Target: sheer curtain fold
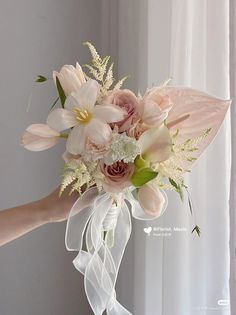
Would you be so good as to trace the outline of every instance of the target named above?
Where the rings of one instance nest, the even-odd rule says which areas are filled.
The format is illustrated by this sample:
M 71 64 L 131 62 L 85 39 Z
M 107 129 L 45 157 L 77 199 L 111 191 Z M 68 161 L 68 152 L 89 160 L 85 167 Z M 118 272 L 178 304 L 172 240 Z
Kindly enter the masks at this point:
M 190 216 L 187 201 L 182 204 L 174 194 L 169 195 L 169 208 L 160 219 L 151 223 L 151 227 L 175 227 L 186 228 L 187 232 L 172 233 L 172 237 L 147 237 L 143 231 L 144 225 L 133 221 L 133 235 L 118 280 L 118 293 L 121 301 L 136 315 L 206 315 L 211 314 L 230 315 L 229 305 L 220 305 L 222 299 L 227 304 L 229 300 L 229 207 L 230 165 L 230 126 L 228 116 L 215 141 L 207 150 L 204 157 L 196 163 L 192 173 L 187 179 L 194 203 L 195 218 Z M 222 98 L 229 98 L 229 0 L 167 0 L 119 0 L 115 10 L 118 16 L 116 28 L 117 48 L 115 53 L 119 75 L 131 74 L 130 88 L 143 92 L 146 86 L 158 85 L 171 76 L 173 85 L 185 85 L 208 92 Z M 201 239 L 191 233 L 195 222 L 202 228 Z
M 233 103 L 231 107 L 231 111 L 232 139 L 232 156 L 231 183 L 230 208 L 230 219 L 231 235 L 230 239 L 231 257 L 231 275 L 230 279 L 231 297 L 231 312 L 233 315 L 236 311 L 236 302 L 235 298 L 236 294 L 236 164 L 235 160 L 236 152 L 236 110 L 235 106 L 236 88 L 236 4 L 234 0 L 230 0 L 230 82 L 231 98 L 233 99 Z

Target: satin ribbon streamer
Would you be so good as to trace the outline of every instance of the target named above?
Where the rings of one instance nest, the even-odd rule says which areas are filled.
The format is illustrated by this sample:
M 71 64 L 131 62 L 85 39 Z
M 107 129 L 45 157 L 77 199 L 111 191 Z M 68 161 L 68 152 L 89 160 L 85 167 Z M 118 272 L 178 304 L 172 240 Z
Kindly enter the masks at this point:
M 67 250 L 72 251 L 78 251 L 78 254 L 73 263 L 76 269 L 84 275 L 84 284 L 87 297 L 91 307 L 95 315 L 102 315 L 106 309 L 107 315 L 132 315 L 129 311 L 122 306 L 116 299 L 115 286 L 118 272 L 125 248 L 131 233 L 131 224 L 130 209 L 134 218 L 141 220 L 152 220 L 156 218 L 145 214 L 145 213 L 136 199 L 133 191 L 129 190 L 124 193 L 117 195 L 104 192 L 99 192 L 95 186 L 86 191 L 75 203 L 71 209 L 67 224 L 65 241 Z M 85 239 L 86 250 L 83 250 L 83 245 Z M 167 205 L 167 197 L 166 202 L 163 213 Z

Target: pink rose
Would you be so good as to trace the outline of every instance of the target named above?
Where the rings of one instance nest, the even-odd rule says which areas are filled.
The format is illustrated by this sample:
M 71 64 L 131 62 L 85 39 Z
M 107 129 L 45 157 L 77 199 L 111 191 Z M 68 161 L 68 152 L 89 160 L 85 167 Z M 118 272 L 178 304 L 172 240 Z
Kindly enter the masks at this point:
M 108 104 L 113 104 L 123 109 L 126 113 L 125 118 L 120 121 L 115 123 L 118 127 L 119 128 L 119 132 L 124 132 L 128 130 L 131 126 L 134 118 L 137 112 L 138 106 L 138 100 L 134 93 L 131 91 L 127 89 L 123 90 L 115 90 L 111 92 L 110 93 L 103 101 L 103 103 Z
M 123 161 L 119 161 L 111 165 L 107 165 L 103 163 L 101 163 L 101 170 L 105 177 L 102 181 L 103 188 L 108 192 L 113 193 L 118 193 L 122 191 L 124 189 L 132 185 L 130 181 L 131 176 L 133 175 L 134 169 L 134 164 L 130 163 L 124 163 Z
M 171 109 L 173 105 L 173 104 L 170 98 L 165 92 L 165 90 L 157 87 L 154 87 L 146 93 L 141 101 L 140 100 L 138 111 L 141 118 L 144 123 L 150 126 L 157 126 L 161 124 L 168 116 L 168 114 Z

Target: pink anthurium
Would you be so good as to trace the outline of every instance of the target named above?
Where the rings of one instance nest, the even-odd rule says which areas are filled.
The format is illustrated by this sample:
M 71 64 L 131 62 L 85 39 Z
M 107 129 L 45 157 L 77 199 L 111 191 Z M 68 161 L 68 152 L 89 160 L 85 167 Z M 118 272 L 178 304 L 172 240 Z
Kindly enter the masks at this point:
M 26 130 L 22 137 L 22 146 L 27 149 L 31 151 L 42 151 L 50 148 L 57 144 L 60 138 L 60 133 L 50 128 L 48 125 L 44 124 L 31 124 Z
M 189 139 L 193 139 L 203 135 L 206 130 L 210 129 L 208 136 L 201 143 L 198 148 L 194 153 L 195 158 L 198 158 L 207 146 L 211 143 L 218 131 L 224 119 L 231 102 L 230 100 L 223 100 L 209 95 L 203 92 L 189 88 L 181 87 L 165 87 L 164 90 L 165 94 L 169 96 L 173 105 L 166 121 L 167 127 L 174 131 L 178 131 L 178 136 L 176 140 L 181 143 Z

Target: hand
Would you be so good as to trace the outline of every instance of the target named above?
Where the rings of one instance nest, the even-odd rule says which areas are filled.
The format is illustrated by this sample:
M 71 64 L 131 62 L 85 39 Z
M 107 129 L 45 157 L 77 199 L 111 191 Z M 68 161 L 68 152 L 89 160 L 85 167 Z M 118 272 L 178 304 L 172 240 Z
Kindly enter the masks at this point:
M 42 208 L 42 215 L 45 221 L 48 222 L 60 222 L 65 220 L 68 218 L 70 210 L 77 199 L 78 199 L 79 195 L 77 192 L 73 192 L 70 196 L 69 193 L 70 189 L 66 189 L 61 196 L 60 198 L 59 195 L 60 189 L 59 186 L 56 190 L 43 199 L 42 200 L 42 204 L 44 205 Z
M 11 208 L 0 211 L 0 246 L 1 246 L 31 231 L 40 226 L 50 222 L 59 222 L 64 220 L 68 218 L 69 213 L 75 201 L 78 199 L 79 195 L 78 193 L 74 193 L 71 195 L 69 195 L 69 189 L 65 191 L 61 197 L 59 197 L 59 193 L 60 189 L 58 187 L 55 191 L 44 198 L 27 204 L 21 205 Z

